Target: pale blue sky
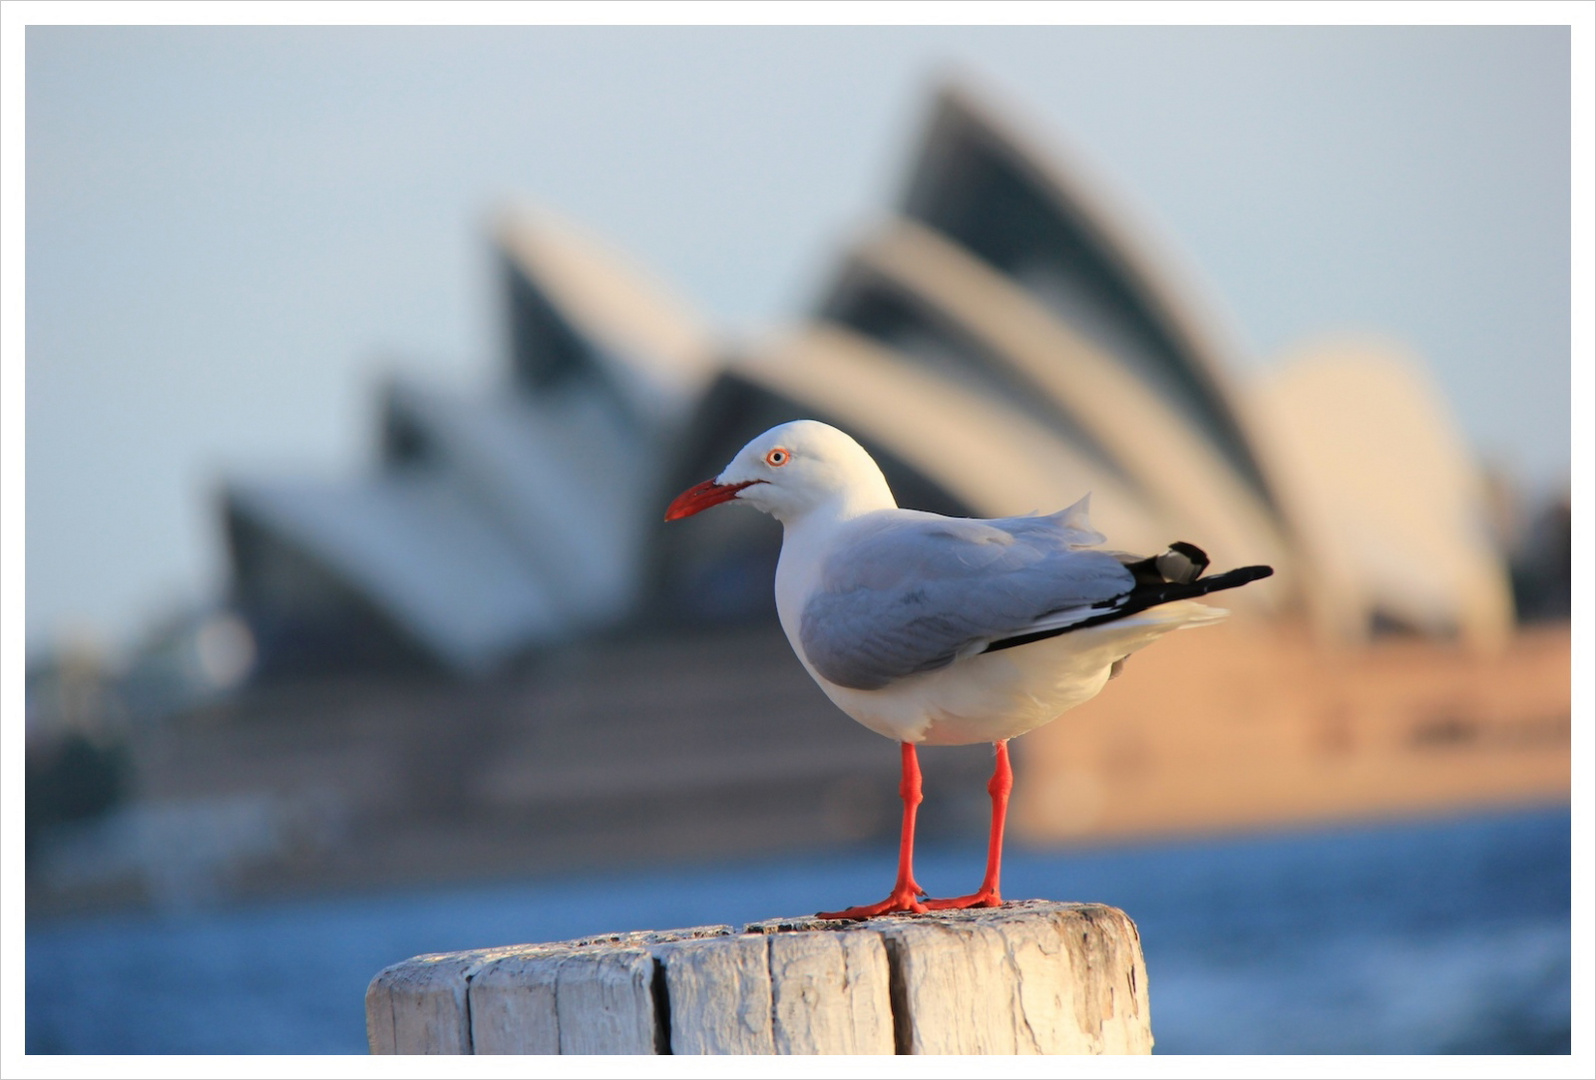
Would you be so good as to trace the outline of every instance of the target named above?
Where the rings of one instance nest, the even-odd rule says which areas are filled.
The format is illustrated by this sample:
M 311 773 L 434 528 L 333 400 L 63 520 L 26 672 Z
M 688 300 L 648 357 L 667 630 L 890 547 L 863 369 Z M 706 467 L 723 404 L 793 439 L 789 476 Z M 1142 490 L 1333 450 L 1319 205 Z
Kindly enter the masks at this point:
M 36 28 L 27 29 L 27 632 L 31 650 L 72 631 L 123 644 L 164 609 L 202 597 L 222 584 L 226 558 L 212 495 L 224 475 L 353 475 L 371 461 L 376 377 L 394 366 L 470 387 L 498 372 L 501 328 L 483 222 L 502 198 L 522 195 L 555 209 L 628 252 L 724 330 L 751 331 L 803 312 L 843 242 L 891 205 L 935 75 L 951 63 L 972 73 L 1093 169 L 1197 282 L 1240 341 L 1246 365 L 1264 365 L 1294 343 L 1332 331 L 1378 332 L 1424 356 L 1475 452 L 1545 489 L 1567 477 L 1569 454 L 1569 33 L 1563 28 L 288 29 Z

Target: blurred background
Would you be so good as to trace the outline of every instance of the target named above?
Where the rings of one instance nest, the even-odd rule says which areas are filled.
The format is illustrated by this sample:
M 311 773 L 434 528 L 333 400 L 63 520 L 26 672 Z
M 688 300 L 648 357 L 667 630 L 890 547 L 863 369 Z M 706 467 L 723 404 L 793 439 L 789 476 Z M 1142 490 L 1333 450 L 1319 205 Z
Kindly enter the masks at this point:
M 774 522 L 733 508 L 664 527 L 663 506 L 771 424 L 807 415 L 847 428 L 876 455 L 904 506 L 980 516 L 1055 510 L 1092 491 L 1093 522 L 1121 549 L 1198 542 L 1220 568 L 1268 561 L 1278 575 L 1227 597 L 1231 621 L 1148 649 L 1097 700 L 1019 741 L 1008 894 L 1113 903 L 1141 926 L 1160 1052 L 1569 1052 L 1570 52 L 1567 28 L 28 28 L 27 33 L 27 1044 L 33 1053 L 363 1052 L 363 986 L 380 967 L 420 952 L 789 915 L 873 899 L 887 887 L 896 827 L 896 749 L 833 710 L 794 659 L 773 618 Z M 990 749 L 927 751 L 922 880 L 935 893 L 969 890 L 981 868 Z

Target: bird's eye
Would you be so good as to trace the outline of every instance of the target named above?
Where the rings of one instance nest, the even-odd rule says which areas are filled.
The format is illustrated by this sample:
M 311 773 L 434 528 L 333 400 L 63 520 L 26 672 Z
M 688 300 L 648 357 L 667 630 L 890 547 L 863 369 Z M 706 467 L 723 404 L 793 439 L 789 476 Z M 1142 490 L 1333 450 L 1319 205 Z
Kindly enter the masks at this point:
M 782 448 L 775 448 L 768 452 L 764 459 L 767 465 L 774 467 L 780 467 L 785 465 L 790 459 L 790 455 L 788 451 Z

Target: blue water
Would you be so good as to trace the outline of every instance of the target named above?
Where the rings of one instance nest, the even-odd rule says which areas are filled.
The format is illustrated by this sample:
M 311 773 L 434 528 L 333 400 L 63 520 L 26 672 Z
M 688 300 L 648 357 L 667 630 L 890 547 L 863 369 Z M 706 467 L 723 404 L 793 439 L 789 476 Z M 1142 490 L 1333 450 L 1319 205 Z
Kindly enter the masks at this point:
M 1128 911 L 1140 926 L 1149 975 L 1154 1036 L 1160 1053 L 1568 1053 L 1570 1038 L 1570 819 L 1565 808 L 1428 823 L 1339 829 L 1069 854 L 1011 851 L 1005 861 L 1005 895 L 1107 902 Z M 423 952 L 573 937 L 614 930 L 744 922 L 876 899 L 890 883 L 893 855 L 886 851 L 262 905 L 178 916 L 125 916 L 31 924 L 27 936 L 27 1050 L 31 1053 L 364 1053 L 363 991 L 372 974 L 389 963 Z M 968 892 L 979 878 L 983 852 L 962 848 L 924 851 L 916 875 L 934 893 Z

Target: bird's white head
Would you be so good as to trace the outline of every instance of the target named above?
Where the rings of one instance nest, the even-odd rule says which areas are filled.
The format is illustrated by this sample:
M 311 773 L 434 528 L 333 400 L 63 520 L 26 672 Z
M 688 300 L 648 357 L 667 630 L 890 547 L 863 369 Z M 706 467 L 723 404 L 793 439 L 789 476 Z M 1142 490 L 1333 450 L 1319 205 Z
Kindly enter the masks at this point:
M 691 516 L 714 505 L 735 499 L 770 514 L 788 525 L 819 509 L 842 518 L 897 505 L 877 464 L 855 440 L 837 428 L 812 420 L 797 420 L 772 428 L 749 442 L 717 477 L 686 490 L 671 503 L 664 518 L 669 521 Z

